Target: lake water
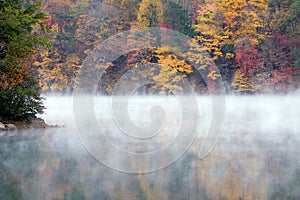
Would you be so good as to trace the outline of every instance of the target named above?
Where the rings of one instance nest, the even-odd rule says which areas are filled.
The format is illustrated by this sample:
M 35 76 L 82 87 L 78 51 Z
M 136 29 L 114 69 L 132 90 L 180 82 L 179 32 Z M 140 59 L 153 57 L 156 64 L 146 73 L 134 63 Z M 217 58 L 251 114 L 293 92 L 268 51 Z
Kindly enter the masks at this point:
M 30 130 L 19 130 L 15 132 L 0 132 L 0 199 L 27 199 L 36 200 L 47 199 L 52 200 L 65 199 L 196 199 L 203 200 L 218 199 L 228 200 L 279 199 L 300 199 L 300 95 L 270 96 L 240 97 L 230 96 L 224 101 L 224 117 L 218 118 L 223 112 L 215 109 L 210 97 L 197 97 L 197 110 L 186 117 L 182 118 L 183 110 L 195 105 L 180 105 L 179 100 L 173 97 L 136 97 L 131 99 L 125 108 L 119 107 L 112 109 L 111 97 L 94 97 L 93 113 L 80 112 L 82 108 L 74 108 L 72 97 L 60 96 L 46 96 L 46 113 L 41 116 L 49 124 L 63 125 L 66 127 Z M 155 125 L 162 125 L 161 118 L 150 112 L 154 105 L 161 105 L 164 110 L 164 123 L 160 130 Z M 220 133 L 209 133 L 213 119 L 218 119 L 214 126 L 221 126 Z M 183 131 L 189 133 L 183 137 L 177 135 Z M 129 133 L 131 125 L 135 126 L 133 133 Z M 144 128 L 151 131 L 138 131 Z M 193 128 L 195 121 L 198 126 Z M 108 145 L 110 141 L 114 145 Z M 118 151 L 112 148 L 123 150 Z

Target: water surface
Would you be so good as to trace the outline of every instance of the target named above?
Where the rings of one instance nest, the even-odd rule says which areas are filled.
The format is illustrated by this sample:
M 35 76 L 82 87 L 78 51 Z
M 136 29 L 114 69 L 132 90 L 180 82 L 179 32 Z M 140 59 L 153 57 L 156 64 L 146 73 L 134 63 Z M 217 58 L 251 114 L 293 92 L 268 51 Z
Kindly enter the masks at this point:
M 94 158 L 82 144 L 76 131 L 72 107 L 72 97 L 54 96 L 48 96 L 46 103 L 47 108 L 46 112 L 42 117 L 50 124 L 66 125 L 62 128 L 20 130 L 15 132 L 7 132 L 0 137 L 0 199 L 47 199 L 51 200 L 62 199 L 199 199 L 300 199 L 300 121 L 299 96 L 276 97 L 272 96 L 240 97 L 226 97 L 226 117 L 221 138 L 211 153 L 203 159 L 199 158 L 199 149 L 204 136 L 199 134 L 190 148 L 183 156 L 170 166 L 155 172 L 144 174 L 130 174 L 117 171 L 106 166 Z M 156 141 L 160 144 L 143 150 L 143 146 L 134 147 L 125 144 L 130 141 L 122 135 L 112 118 L 110 97 L 96 97 L 94 106 L 97 119 L 101 123 L 105 122 L 104 129 L 112 141 L 121 148 L 135 151 L 142 150 L 149 151 L 164 145 L 164 138 L 171 141 L 176 135 L 176 127 L 180 125 L 180 106 L 175 99 L 163 97 L 137 97 L 129 107 L 129 114 L 133 122 L 142 127 L 152 122 L 149 112 L 151 106 L 157 104 L 166 106 L 166 111 L 173 117 L 167 121 L 168 127 L 173 127 L 172 131 L 165 131 L 165 135 Z M 199 133 L 204 132 L 208 129 L 211 118 L 212 105 L 209 97 L 198 97 L 199 113 Z M 169 152 L 161 160 L 162 164 L 173 152 Z M 133 166 L 135 160 L 131 160 Z M 123 159 L 115 157 L 113 159 Z

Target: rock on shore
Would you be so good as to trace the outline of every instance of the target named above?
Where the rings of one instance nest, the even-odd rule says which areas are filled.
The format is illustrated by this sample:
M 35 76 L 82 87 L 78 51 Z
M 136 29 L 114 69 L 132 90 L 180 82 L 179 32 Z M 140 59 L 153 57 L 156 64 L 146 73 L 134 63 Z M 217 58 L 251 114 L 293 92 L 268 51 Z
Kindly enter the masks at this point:
M 2 130 L 6 130 L 5 126 L 6 125 L 0 122 L 0 132 Z
M 32 118 L 34 119 L 19 121 L 14 121 L 8 120 L 10 121 L 5 121 L 4 123 L 0 122 L 0 131 L 4 131 L 20 129 L 29 128 L 43 128 L 52 127 L 48 125 L 47 125 L 43 119 L 39 118 Z

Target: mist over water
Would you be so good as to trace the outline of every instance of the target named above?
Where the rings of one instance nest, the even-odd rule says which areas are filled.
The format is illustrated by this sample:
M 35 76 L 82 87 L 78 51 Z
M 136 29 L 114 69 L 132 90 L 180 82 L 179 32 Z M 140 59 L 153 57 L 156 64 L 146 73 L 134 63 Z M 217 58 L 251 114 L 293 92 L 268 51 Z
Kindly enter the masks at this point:
M 257 136 L 272 140 L 279 139 L 278 137 L 290 135 L 299 138 L 300 126 L 300 112 L 299 105 L 300 95 L 290 95 L 288 96 L 227 96 L 225 108 L 226 112 L 225 120 L 223 128 L 223 137 L 226 138 L 241 134 L 241 132 L 245 132 L 249 133 L 254 132 L 258 134 L 250 134 L 252 137 Z M 162 106 L 166 113 L 167 123 L 173 122 L 174 127 L 178 126 L 181 120 L 180 102 L 174 97 L 169 97 L 155 96 L 151 97 L 145 96 L 132 97 L 128 103 L 128 114 L 132 121 L 138 126 L 145 127 L 151 123 L 151 119 L 150 112 L 152 107 L 156 105 Z M 74 119 L 73 106 L 73 96 L 46 96 L 45 106 L 47 108 L 45 113 L 41 117 L 49 124 L 56 124 L 71 127 L 76 126 Z M 111 125 L 111 127 L 118 128 L 115 124 L 112 107 L 112 98 L 108 96 L 96 96 L 94 105 L 95 117 L 100 121 L 105 121 L 107 126 Z M 207 130 L 210 124 L 212 116 L 212 104 L 210 96 L 197 96 L 198 110 L 198 115 L 200 124 L 197 130 Z M 263 135 L 256 132 L 264 133 Z
M 198 115 L 190 117 L 198 120 L 197 135 L 189 149 L 176 161 L 163 169 L 145 174 L 127 174 L 111 168 L 100 162 L 88 152 L 79 137 L 73 109 L 73 98 L 69 96 L 54 96 L 47 96 L 45 101 L 46 111 L 41 117 L 49 124 L 65 125 L 65 127 L 41 130 L 21 130 L 14 133 L 4 134 L 0 139 L 1 182 L 0 199 L 10 199 L 14 197 L 21 199 L 202 199 L 300 199 L 300 161 L 299 157 L 300 133 L 300 123 L 299 95 L 279 96 L 227 96 L 225 104 L 226 115 L 219 141 L 210 153 L 204 159 L 198 154 L 209 129 L 213 116 L 213 106 L 210 96 L 197 96 L 198 110 Z M 103 134 L 117 147 L 133 153 L 153 152 L 163 149 L 166 144 L 172 144 L 180 127 L 189 124 L 188 119 L 181 119 L 181 103 L 174 97 L 150 96 L 133 96 L 128 103 L 128 114 L 135 125 L 142 128 L 158 122 L 155 115 L 151 115 L 151 108 L 156 105 L 161 105 L 165 113 L 165 121 L 162 128 L 155 136 L 140 140 L 125 134 L 118 128 L 129 122 L 125 120 L 116 122 L 112 108 L 112 98 L 108 96 L 95 96 L 94 101 L 94 114 Z M 115 155 L 110 157 L 111 161 L 123 165 L 134 166 L 139 169 L 143 169 L 142 162 L 126 161 L 122 158 Z M 158 160 L 162 164 L 176 152 L 166 151 Z M 86 126 L 87 133 L 92 130 L 94 126 Z M 87 122 L 92 121 L 91 117 L 83 116 Z M 97 135 L 93 139 L 96 143 L 101 136 Z M 157 163 L 146 163 L 153 166 Z M 107 154 L 113 153 L 107 150 Z

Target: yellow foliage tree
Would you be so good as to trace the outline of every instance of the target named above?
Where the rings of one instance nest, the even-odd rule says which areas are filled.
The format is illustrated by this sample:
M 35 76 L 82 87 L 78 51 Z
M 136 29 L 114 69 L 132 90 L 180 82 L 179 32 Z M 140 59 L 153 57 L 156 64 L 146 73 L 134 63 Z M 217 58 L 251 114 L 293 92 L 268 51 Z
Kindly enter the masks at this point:
M 162 21 L 163 8 L 162 4 L 160 0 L 142 0 L 141 4 L 140 2 L 140 7 L 138 13 L 138 18 L 139 26 L 142 27 L 153 27 L 158 25 L 158 23 Z
M 73 54 L 69 54 L 65 62 L 59 62 L 59 57 L 51 58 L 49 50 L 41 50 L 40 53 L 41 61 L 34 61 L 34 65 L 38 67 L 38 79 L 39 84 L 43 91 L 47 91 L 64 90 L 71 87 L 75 84 L 77 79 L 76 74 L 78 74 L 81 68 L 80 63 L 80 59 L 77 55 Z M 58 55 L 57 53 L 53 55 Z
M 256 89 L 252 82 L 251 78 L 250 78 L 246 76 L 239 70 L 237 70 L 234 74 L 234 76 L 233 81 L 231 85 L 234 89 L 234 92 L 241 92 L 250 93 L 254 91 Z
M 197 20 L 198 22 L 195 26 L 196 31 L 200 33 L 200 36 L 196 36 L 196 39 L 200 41 L 204 46 L 207 51 L 211 52 L 215 59 L 221 56 L 225 56 L 227 58 L 231 58 L 235 56 L 230 53 L 223 55 L 221 49 L 224 44 L 235 44 L 236 40 L 241 38 L 248 37 L 251 39 L 254 44 L 258 44 L 260 40 L 265 39 L 265 34 L 260 31 L 264 26 L 263 18 L 268 9 L 266 0 L 209 0 L 198 8 L 197 14 L 198 14 Z
M 222 55 L 221 49 L 222 45 L 224 45 L 225 40 L 228 39 L 228 35 L 224 32 L 221 21 L 219 19 L 219 12 L 217 8 L 216 4 L 214 0 L 210 0 L 205 3 L 206 4 L 201 5 L 197 11 L 198 18 L 197 19 L 198 23 L 195 26 L 195 30 L 201 33 L 199 34 L 201 35 L 195 37 L 203 46 L 204 50 L 208 51 L 209 52 L 213 55 L 215 55 L 215 59 L 221 55 Z
M 259 44 L 259 40 L 264 39 L 265 35 L 258 30 L 263 29 L 263 17 L 266 12 L 268 7 L 266 0 L 216 0 L 216 4 L 218 9 L 222 14 L 224 31 L 228 38 L 231 43 L 234 43 L 237 39 L 245 37 L 250 37 L 255 44 Z
M 176 55 L 172 53 L 168 53 L 168 49 L 166 48 L 160 48 L 153 50 L 153 51 L 158 59 L 158 63 L 161 67 L 159 72 L 158 75 L 154 76 L 153 79 L 156 83 L 157 84 L 153 87 L 155 88 L 159 88 L 163 91 L 167 91 L 169 93 L 173 90 L 177 91 L 181 91 L 183 89 L 180 85 L 180 83 L 187 75 L 192 73 L 193 69 L 191 65 L 186 62 L 186 61 L 181 59 Z

